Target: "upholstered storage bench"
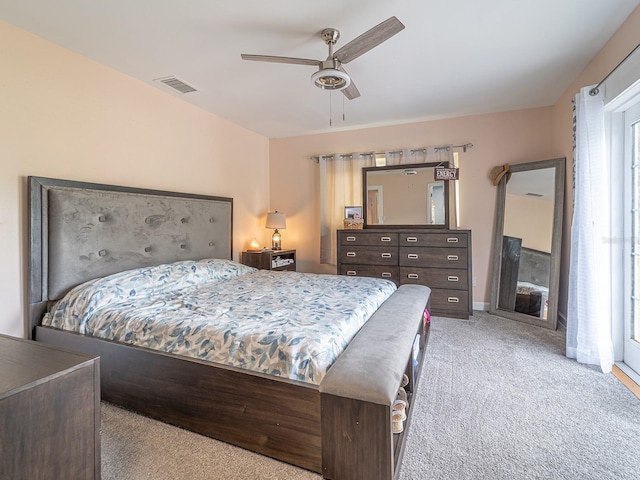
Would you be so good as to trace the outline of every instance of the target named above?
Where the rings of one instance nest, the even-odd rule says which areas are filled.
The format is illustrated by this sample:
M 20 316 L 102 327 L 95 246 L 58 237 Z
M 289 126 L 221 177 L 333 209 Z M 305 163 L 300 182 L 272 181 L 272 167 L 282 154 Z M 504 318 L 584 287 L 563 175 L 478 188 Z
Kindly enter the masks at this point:
M 323 477 L 330 479 L 394 479 L 403 454 L 405 434 L 411 418 L 413 395 L 421 370 L 429 329 L 424 308 L 428 307 L 431 290 L 426 287 L 417 285 L 406 285 L 399 288 L 398 293 L 388 300 L 361 329 L 361 333 L 352 342 L 342 355 L 341 360 L 330 369 L 320 385 L 322 420 L 322 434 Z M 407 386 L 408 408 L 405 430 L 398 434 L 392 433 L 391 408 L 398 395 L 398 391 L 405 372 L 410 380 Z M 376 376 L 362 375 L 365 371 L 377 371 Z M 421 290 L 423 295 L 412 294 Z

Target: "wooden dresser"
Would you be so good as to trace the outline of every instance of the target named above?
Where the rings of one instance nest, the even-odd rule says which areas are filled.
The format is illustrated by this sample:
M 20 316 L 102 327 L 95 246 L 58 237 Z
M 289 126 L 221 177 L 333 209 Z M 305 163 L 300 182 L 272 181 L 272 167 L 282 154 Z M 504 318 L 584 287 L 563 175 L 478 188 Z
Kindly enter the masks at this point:
M 99 358 L 69 351 L 28 340 L 0 335 L 0 478 L 16 480 L 46 480 L 50 479 L 99 480 L 101 472 L 100 441 L 100 403 Z
M 432 288 L 431 303 L 431 314 L 461 318 L 467 318 L 472 315 L 471 230 L 393 229 L 364 229 L 362 230 L 338 230 L 337 248 L 338 274 L 360 276 L 387 278 L 399 285 L 406 284 L 421 284 Z

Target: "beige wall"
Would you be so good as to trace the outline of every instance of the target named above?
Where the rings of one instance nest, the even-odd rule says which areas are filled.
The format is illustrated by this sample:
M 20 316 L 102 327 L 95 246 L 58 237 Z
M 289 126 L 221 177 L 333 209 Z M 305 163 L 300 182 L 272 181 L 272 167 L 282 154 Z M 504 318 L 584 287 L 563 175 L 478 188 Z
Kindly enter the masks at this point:
M 504 231 L 505 235 L 522 239 L 522 247 L 550 253 L 551 249 L 554 204 L 552 201 L 529 197 L 522 195 L 507 194 L 505 202 Z
M 472 230 L 473 248 L 473 274 L 477 282 L 474 292 L 474 302 L 482 304 L 489 302 L 491 245 L 492 241 L 496 191 L 487 175 L 491 167 L 505 163 L 517 163 L 554 158 L 559 153 L 553 150 L 551 124 L 551 107 L 392 126 L 270 140 L 270 205 L 287 213 L 288 227 L 283 241 L 286 247 L 297 248 L 301 270 L 330 273 L 335 272 L 335 266 L 319 265 L 319 167 L 309 156 L 325 153 L 416 148 L 433 145 L 473 143 L 474 147 L 460 154 L 460 228 Z
M 254 236 L 262 240 L 266 233 L 261 222 L 268 207 L 269 140 L 188 104 L 180 99 L 54 45 L 0 21 L 0 78 L 0 232 L 0 333 L 21 336 L 25 333 L 26 276 L 27 270 L 27 204 L 26 177 L 31 175 L 234 197 L 234 257 Z

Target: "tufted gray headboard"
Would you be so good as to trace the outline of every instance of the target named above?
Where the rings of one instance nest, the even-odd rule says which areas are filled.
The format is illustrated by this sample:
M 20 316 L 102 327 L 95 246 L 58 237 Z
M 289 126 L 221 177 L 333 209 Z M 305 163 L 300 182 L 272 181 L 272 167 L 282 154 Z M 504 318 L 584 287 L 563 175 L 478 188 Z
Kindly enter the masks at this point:
M 29 334 L 38 325 L 48 302 L 59 299 L 74 286 L 89 280 L 129 269 L 184 260 L 196 260 L 206 258 L 232 258 L 232 233 L 233 199 L 229 198 L 124 187 L 29 176 L 30 248 L 29 281 Z

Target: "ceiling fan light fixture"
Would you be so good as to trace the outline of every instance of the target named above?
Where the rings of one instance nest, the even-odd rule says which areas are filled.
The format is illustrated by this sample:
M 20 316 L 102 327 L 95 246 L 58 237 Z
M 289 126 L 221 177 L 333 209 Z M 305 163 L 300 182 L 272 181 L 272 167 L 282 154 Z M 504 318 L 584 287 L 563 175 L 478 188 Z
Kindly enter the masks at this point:
M 350 77 L 345 72 L 332 68 L 324 68 L 313 74 L 311 78 L 312 82 L 319 88 L 329 90 L 341 90 L 349 86 L 351 82 Z

